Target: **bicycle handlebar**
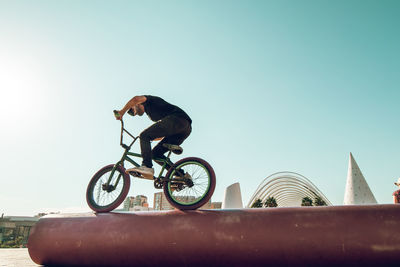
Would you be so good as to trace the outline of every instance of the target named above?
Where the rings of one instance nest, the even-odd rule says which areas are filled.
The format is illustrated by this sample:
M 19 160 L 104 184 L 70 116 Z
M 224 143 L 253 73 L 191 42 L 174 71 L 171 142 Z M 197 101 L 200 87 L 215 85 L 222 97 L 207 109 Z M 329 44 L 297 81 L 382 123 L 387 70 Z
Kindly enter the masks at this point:
M 120 113 L 116 110 L 113 111 L 114 115 L 117 119 L 120 118 L 121 126 L 120 143 L 121 146 L 126 149 L 129 149 L 132 145 L 139 137 L 135 137 L 129 132 L 124 128 L 124 123 L 122 118 L 121 117 Z M 126 132 L 129 136 L 133 138 L 133 139 L 132 143 L 128 146 L 127 145 L 123 143 L 123 132 Z

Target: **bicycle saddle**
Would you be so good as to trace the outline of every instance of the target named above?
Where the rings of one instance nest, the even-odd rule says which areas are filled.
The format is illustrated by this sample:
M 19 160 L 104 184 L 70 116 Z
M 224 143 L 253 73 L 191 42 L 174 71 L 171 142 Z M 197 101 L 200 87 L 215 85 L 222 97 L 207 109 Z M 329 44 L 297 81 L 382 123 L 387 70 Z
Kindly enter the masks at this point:
M 166 144 L 163 144 L 164 147 L 171 151 L 175 154 L 179 155 L 183 153 L 183 148 L 178 145 L 168 144 L 164 143 Z

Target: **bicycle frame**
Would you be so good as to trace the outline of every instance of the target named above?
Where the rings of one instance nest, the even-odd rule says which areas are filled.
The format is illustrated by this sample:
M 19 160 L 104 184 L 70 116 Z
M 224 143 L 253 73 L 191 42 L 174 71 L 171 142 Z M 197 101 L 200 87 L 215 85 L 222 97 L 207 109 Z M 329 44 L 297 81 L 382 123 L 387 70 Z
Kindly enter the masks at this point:
M 132 152 L 130 152 L 131 146 L 135 143 L 137 139 L 141 139 L 140 138 L 139 136 L 135 137 L 128 131 L 124 128 L 124 123 L 122 119 L 121 120 L 121 125 L 120 144 L 125 150 L 121 158 L 114 166 L 110 174 L 110 176 L 106 184 L 108 187 L 114 174 L 118 166 L 122 166 L 124 169 L 124 162 L 127 161 L 134 165 L 134 166 L 139 167 L 140 165 L 130 157 L 135 157 L 142 158 L 141 154 Z M 172 166 L 173 166 L 173 162 L 170 159 L 171 151 L 169 151 L 169 152 L 165 159 L 159 158 L 153 158 L 154 162 L 155 161 L 162 166 L 161 170 L 159 174 L 156 178 L 157 179 L 163 178 L 162 175 L 165 170 L 167 165 Z M 125 131 L 129 136 L 133 138 L 133 140 L 130 144 L 129 146 L 123 143 L 123 135 Z M 121 176 L 121 174 L 119 174 L 115 184 L 112 188 L 116 188 L 120 180 Z

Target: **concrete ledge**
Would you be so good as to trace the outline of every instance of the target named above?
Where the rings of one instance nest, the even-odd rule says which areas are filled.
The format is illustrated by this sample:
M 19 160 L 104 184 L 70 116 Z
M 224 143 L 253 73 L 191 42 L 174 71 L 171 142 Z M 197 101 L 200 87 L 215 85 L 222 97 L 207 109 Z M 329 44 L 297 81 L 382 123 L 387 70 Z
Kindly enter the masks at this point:
M 87 266 L 250 266 L 283 266 L 287 265 L 300 266 L 336 266 L 340 264 L 394 266 L 400 261 L 400 205 L 368 205 L 364 206 L 342 206 L 287 208 L 182 211 L 123 213 L 56 215 L 43 217 L 32 230 L 28 242 L 29 253 L 34 263 L 46 265 Z

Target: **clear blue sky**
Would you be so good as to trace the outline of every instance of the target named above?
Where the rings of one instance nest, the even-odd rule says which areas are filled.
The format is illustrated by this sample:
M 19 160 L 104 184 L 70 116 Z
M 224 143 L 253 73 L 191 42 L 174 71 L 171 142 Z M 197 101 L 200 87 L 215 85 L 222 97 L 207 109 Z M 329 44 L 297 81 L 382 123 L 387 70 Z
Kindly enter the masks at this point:
M 351 151 L 379 203 L 391 203 L 395 180 L 400 176 L 399 106 L 400 94 L 400 1 L 114 1 L 4 1 L 0 2 L 0 87 L 1 93 L 0 120 L 0 212 L 9 215 L 32 215 L 42 211 L 86 208 L 85 193 L 88 181 L 101 166 L 117 161 L 122 152 L 119 143 L 119 122 L 113 118 L 112 110 L 120 108 L 134 95 L 148 94 L 157 95 L 185 110 L 193 119 L 193 133 L 184 143 L 184 156 L 198 156 L 206 159 L 214 166 L 217 176 L 217 187 L 212 201 L 222 201 L 225 188 L 235 182 L 240 182 L 245 205 L 264 177 L 279 171 L 295 171 L 307 177 L 336 205 L 343 202 L 349 155 Z M 145 194 L 152 202 L 154 190 L 151 182 L 134 180 L 130 195 Z M 129 119 L 128 128 L 137 135 L 152 122 L 145 117 Z

